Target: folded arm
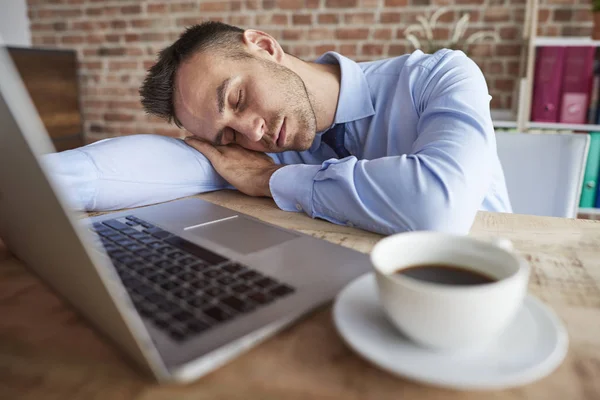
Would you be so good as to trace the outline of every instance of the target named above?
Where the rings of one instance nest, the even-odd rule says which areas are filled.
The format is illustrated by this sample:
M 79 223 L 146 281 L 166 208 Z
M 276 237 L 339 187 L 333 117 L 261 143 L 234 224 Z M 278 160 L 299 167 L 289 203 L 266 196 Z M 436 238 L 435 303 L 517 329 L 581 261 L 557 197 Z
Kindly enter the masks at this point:
M 467 233 L 492 181 L 491 160 L 495 153 L 495 139 L 490 115 L 487 85 L 480 70 L 470 59 L 460 57 L 457 62 L 450 61 L 444 70 L 422 72 L 430 75 L 415 91 L 416 106 L 420 115 L 417 139 L 410 154 L 360 161 L 353 157 L 337 160 L 329 160 L 320 165 L 290 165 L 277 170 L 270 179 L 271 192 L 279 207 L 288 211 L 303 211 L 312 217 L 325 219 L 335 223 L 352 225 L 384 234 L 414 230 L 435 230 L 462 233 Z

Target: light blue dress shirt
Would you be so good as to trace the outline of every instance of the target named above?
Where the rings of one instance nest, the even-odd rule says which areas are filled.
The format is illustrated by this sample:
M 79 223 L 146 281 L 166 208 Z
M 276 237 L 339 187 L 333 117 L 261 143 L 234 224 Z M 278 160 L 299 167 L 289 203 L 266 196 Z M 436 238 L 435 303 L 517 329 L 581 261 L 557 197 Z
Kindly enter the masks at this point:
M 325 53 L 317 62 L 339 64 L 341 68 L 341 88 L 334 124 L 345 124 L 344 145 L 353 156 L 339 159 L 331 148 L 320 140 L 323 132 L 318 132 L 311 147 L 308 151 L 268 154 L 278 163 L 288 165 L 275 172 L 270 181 L 270 187 L 275 201 L 282 210 L 306 213 L 310 216 L 385 234 L 414 230 L 433 230 L 467 234 L 478 210 L 512 212 L 496 147 L 489 106 L 490 98 L 484 78 L 476 64 L 459 51 L 441 50 L 430 56 L 419 51 L 392 59 L 359 64 L 334 52 Z M 44 161 L 48 172 L 73 208 L 88 210 L 107 210 L 145 205 L 218 189 L 231 188 L 215 171 L 204 156 L 179 140 L 155 135 L 136 135 L 109 139 L 73 150 L 46 155 Z
M 304 211 L 310 216 L 386 234 L 415 230 L 432 230 L 467 233 L 478 210 L 511 212 L 511 206 L 497 152 L 489 105 L 490 99 L 485 80 L 478 66 L 460 51 L 440 50 L 431 56 L 415 50 L 412 54 L 375 62 L 357 63 L 334 52 L 325 53 L 317 62 L 339 64 L 341 68 L 341 88 L 334 124 L 345 123 L 345 147 L 353 156 L 338 160 L 332 149 L 321 141 L 322 132 L 318 133 L 310 149 L 304 152 L 287 152 L 273 155 L 280 163 L 291 164 L 275 172 L 270 181 L 270 188 L 278 206 L 285 211 Z

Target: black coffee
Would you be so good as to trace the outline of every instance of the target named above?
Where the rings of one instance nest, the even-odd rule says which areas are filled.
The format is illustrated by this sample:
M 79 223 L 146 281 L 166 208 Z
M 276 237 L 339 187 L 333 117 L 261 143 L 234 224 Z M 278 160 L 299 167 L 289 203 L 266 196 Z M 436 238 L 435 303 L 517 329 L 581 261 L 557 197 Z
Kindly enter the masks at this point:
M 418 280 L 445 285 L 456 285 L 463 286 L 485 284 L 491 283 L 496 281 L 496 279 L 477 271 L 472 270 L 456 266 L 443 264 L 423 264 L 400 269 L 394 273 L 405 276 Z

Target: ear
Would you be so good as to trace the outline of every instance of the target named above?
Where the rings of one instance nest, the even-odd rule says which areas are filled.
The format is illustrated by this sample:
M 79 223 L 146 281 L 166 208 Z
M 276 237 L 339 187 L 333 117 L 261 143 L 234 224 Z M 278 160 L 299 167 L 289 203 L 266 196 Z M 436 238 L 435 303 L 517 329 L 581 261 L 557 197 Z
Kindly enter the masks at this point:
M 273 37 L 266 33 L 258 30 L 249 29 L 244 31 L 243 36 L 243 40 L 245 44 L 249 49 L 252 52 L 260 53 L 261 56 L 266 56 L 270 57 L 275 61 L 279 63 L 283 60 L 285 53 L 278 42 Z

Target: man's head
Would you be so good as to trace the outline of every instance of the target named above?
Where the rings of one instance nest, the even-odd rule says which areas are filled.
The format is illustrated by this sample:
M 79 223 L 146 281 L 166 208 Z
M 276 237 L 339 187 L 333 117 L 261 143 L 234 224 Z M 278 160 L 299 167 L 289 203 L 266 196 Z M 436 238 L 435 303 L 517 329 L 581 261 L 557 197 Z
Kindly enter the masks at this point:
M 150 70 L 140 90 L 143 105 L 147 112 L 173 122 L 196 136 L 216 144 L 236 143 L 248 149 L 269 152 L 278 152 L 288 150 L 305 150 L 310 147 L 316 132 L 316 117 L 307 89 L 299 75 L 284 65 L 286 55 L 276 40 L 266 33 L 254 30 L 244 30 L 218 22 L 207 22 L 187 29 L 175 43 L 160 52 L 158 61 Z

